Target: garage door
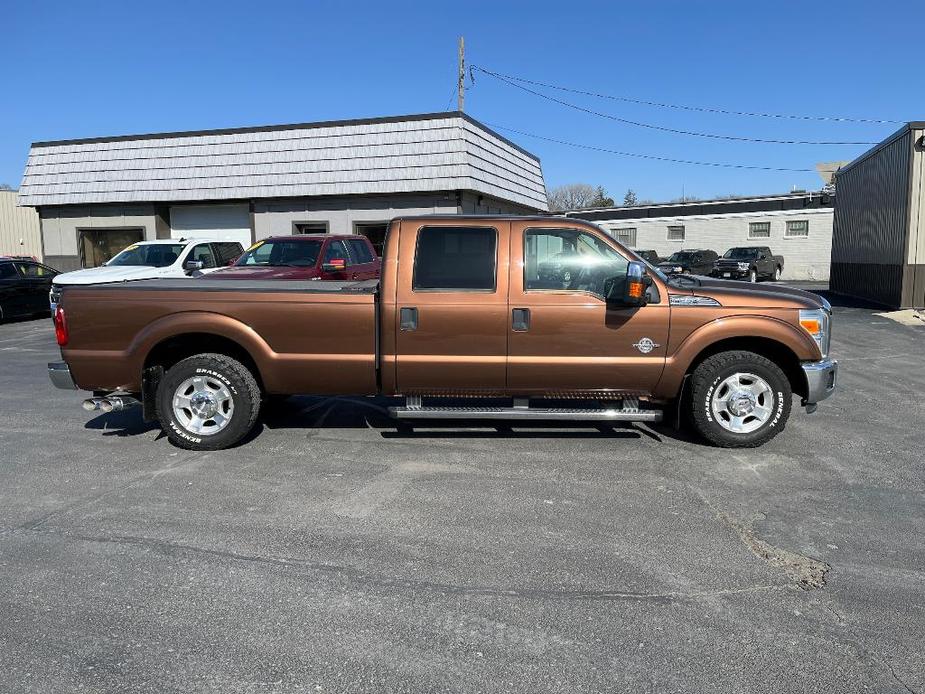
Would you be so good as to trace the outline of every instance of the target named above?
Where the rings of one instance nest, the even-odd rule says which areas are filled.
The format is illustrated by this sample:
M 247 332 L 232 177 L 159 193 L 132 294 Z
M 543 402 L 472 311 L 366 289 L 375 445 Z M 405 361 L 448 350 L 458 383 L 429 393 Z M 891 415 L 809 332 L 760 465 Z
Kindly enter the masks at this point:
M 171 238 L 177 238 L 237 241 L 245 248 L 251 245 L 250 215 L 248 204 L 242 205 L 213 205 L 175 206 L 170 208 L 171 228 Z

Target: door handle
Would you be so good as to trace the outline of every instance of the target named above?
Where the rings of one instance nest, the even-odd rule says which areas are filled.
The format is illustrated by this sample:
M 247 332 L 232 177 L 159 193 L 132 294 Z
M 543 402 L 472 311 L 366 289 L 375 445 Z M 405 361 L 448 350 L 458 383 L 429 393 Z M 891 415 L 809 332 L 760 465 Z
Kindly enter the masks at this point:
M 418 309 L 415 307 L 402 307 L 400 310 L 400 331 L 415 331 L 418 326 Z
M 514 308 L 512 311 L 512 327 L 513 331 L 524 332 L 528 331 L 530 326 L 530 309 L 526 308 Z

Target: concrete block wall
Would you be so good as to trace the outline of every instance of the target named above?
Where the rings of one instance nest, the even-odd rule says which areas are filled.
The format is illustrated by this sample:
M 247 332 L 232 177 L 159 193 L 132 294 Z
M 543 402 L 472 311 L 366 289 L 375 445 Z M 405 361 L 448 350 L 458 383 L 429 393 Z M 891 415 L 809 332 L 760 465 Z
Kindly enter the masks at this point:
M 784 279 L 828 281 L 831 255 L 833 216 L 833 208 L 731 214 L 631 219 L 597 222 L 611 233 L 618 229 L 636 228 L 636 249 L 653 249 L 665 258 L 675 251 L 686 249 L 711 249 L 721 255 L 733 246 L 768 245 L 773 253 L 784 256 Z M 807 220 L 810 232 L 807 237 L 785 237 L 787 220 Z M 749 225 L 754 222 L 766 222 L 770 224 L 770 238 L 749 238 Z M 668 240 L 668 226 L 685 226 L 684 242 Z

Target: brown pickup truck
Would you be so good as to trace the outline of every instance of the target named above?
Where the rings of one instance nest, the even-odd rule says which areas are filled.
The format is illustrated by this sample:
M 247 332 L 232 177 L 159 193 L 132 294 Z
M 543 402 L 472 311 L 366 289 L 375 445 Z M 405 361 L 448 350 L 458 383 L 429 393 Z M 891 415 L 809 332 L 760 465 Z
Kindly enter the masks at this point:
M 58 387 L 94 391 L 84 408 L 108 411 L 141 404 L 145 419 L 157 419 L 176 446 L 209 451 L 234 445 L 254 427 L 264 398 L 289 394 L 385 395 L 400 398 L 389 411 L 397 418 L 627 421 L 658 422 L 665 411 L 684 416 L 707 441 L 726 447 L 758 446 L 784 428 L 795 393 L 810 412 L 834 391 L 837 363 L 828 357 L 832 309 L 824 299 L 805 291 L 689 276 L 668 277 L 627 250 L 592 223 L 553 217 L 427 217 L 394 219 L 387 238 L 380 281 L 353 282 L 166 279 L 65 289 L 55 314 L 56 332 L 64 362 L 49 363 L 50 378 Z

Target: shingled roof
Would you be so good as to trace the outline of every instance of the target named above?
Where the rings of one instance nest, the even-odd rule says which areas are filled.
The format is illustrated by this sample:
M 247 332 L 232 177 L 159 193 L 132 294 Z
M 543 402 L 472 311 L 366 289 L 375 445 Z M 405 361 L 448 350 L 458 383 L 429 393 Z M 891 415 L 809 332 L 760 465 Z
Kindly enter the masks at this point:
M 33 143 L 19 193 L 19 205 L 40 206 L 95 203 L 193 201 L 470 190 L 540 210 L 547 210 L 546 191 L 539 159 L 465 114 L 451 112 L 384 118 L 42 142 Z

